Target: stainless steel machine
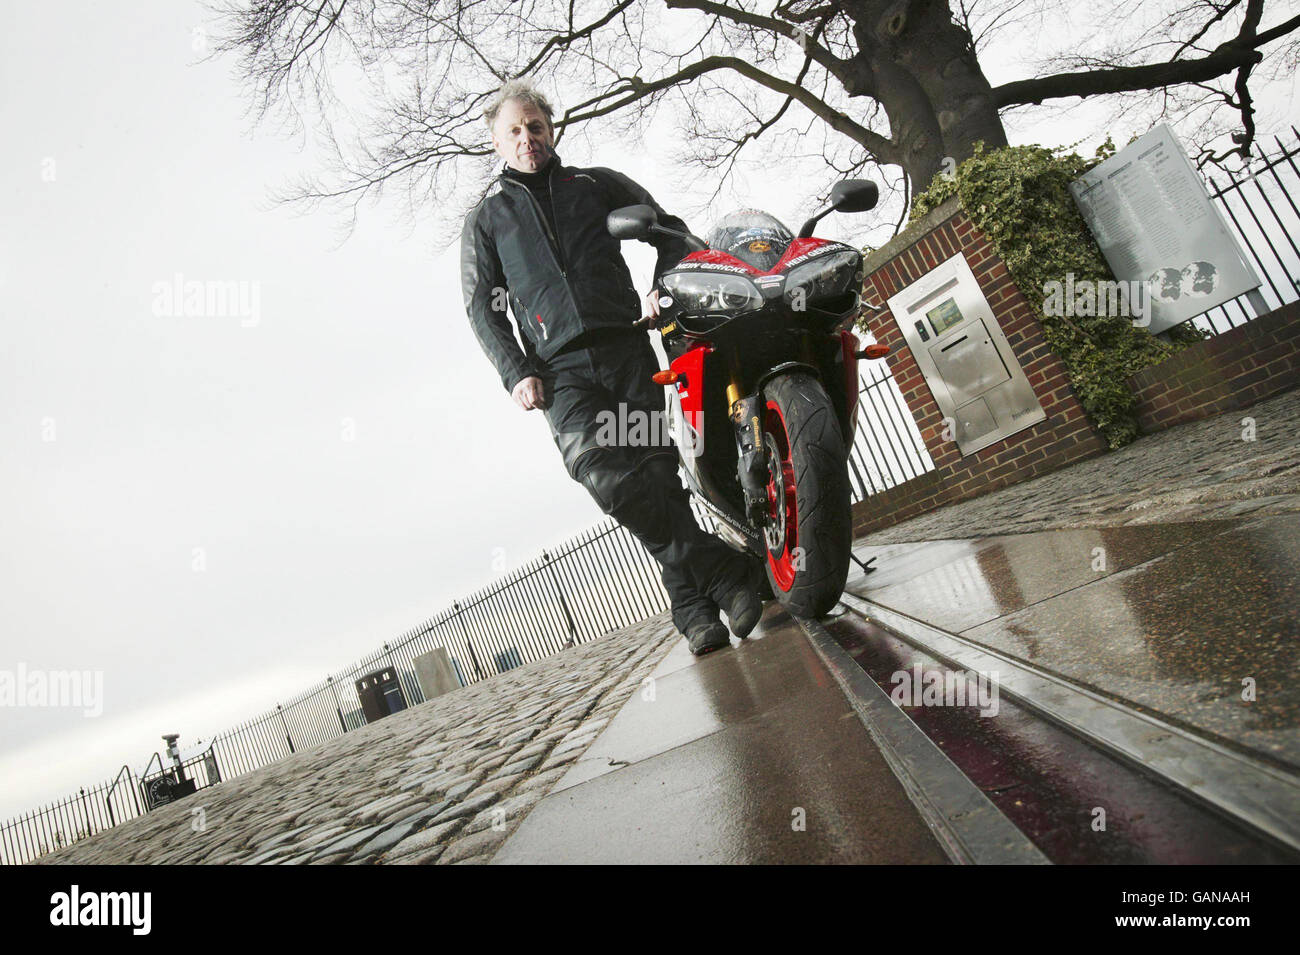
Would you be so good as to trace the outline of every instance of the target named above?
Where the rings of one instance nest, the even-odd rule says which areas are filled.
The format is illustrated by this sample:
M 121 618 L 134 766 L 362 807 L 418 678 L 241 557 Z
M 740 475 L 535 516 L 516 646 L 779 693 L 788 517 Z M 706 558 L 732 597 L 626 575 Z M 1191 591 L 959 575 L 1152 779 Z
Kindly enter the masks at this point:
M 888 300 L 889 307 L 944 417 L 950 419 L 951 433 L 963 455 L 968 455 L 1045 419 L 1045 413 L 962 253 L 958 253 Z

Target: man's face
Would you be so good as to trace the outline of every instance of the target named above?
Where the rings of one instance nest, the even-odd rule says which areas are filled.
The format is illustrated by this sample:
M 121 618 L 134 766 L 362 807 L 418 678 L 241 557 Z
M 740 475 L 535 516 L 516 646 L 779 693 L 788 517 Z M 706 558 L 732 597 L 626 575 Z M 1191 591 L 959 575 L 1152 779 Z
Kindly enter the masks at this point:
M 551 155 L 554 141 L 552 126 L 543 112 L 534 105 L 514 100 L 508 100 L 501 107 L 492 128 L 492 137 L 494 149 L 512 169 L 523 172 L 535 172 L 545 164 Z

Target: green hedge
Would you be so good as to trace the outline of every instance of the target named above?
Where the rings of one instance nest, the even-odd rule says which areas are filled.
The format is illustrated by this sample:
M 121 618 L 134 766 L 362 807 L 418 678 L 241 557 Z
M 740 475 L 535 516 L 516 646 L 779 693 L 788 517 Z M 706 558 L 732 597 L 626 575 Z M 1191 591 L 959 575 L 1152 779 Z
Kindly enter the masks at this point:
M 988 236 L 1023 295 L 1037 310 L 1047 341 L 1063 361 L 1078 398 L 1114 450 L 1138 436 L 1135 400 L 1126 383 L 1130 375 L 1161 361 L 1205 336 L 1186 323 L 1170 330 L 1163 341 L 1123 316 L 1055 316 L 1044 313 L 1045 289 L 1051 281 L 1064 282 L 1066 273 L 1073 272 L 1075 282 L 1115 279 L 1068 191 L 1068 184 L 1116 151 L 1109 138 L 1092 160 L 1039 146 L 1008 147 L 985 153 L 982 143 L 976 144 L 974 155 L 956 168 L 954 175 L 940 175 L 913 202 L 910 220 L 914 221 L 956 194 L 974 223 Z

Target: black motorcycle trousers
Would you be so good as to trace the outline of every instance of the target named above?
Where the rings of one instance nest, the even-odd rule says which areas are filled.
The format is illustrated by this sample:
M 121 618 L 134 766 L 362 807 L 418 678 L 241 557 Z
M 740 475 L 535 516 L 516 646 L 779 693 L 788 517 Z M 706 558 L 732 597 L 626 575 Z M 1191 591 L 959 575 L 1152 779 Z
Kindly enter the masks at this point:
M 607 335 L 554 356 L 543 368 L 547 420 L 569 475 L 584 485 L 599 507 L 634 534 L 661 566 L 661 580 L 669 595 L 674 626 L 684 633 L 690 625 L 718 620 L 719 605 L 738 587 L 751 584 L 755 560 L 742 556 L 699 526 L 690 508 L 689 497 L 677 474 L 678 457 L 664 427 L 664 389 L 650 380 L 660 366 L 645 334 L 630 330 L 628 334 Z

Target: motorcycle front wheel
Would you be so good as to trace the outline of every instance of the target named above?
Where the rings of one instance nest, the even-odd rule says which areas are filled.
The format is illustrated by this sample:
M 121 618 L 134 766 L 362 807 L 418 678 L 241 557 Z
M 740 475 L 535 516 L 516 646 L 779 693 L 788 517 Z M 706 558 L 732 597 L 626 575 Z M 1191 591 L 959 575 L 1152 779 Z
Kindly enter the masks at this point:
M 820 381 L 806 373 L 792 372 L 771 381 L 766 388 L 765 439 L 767 445 L 769 526 L 765 531 L 767 550 L 767 576 L 776 599 L 795 615 L 817 618 L 829 612 L 842 594 L 850 562 L 852 527 L 845 444 L 834 409 Z

